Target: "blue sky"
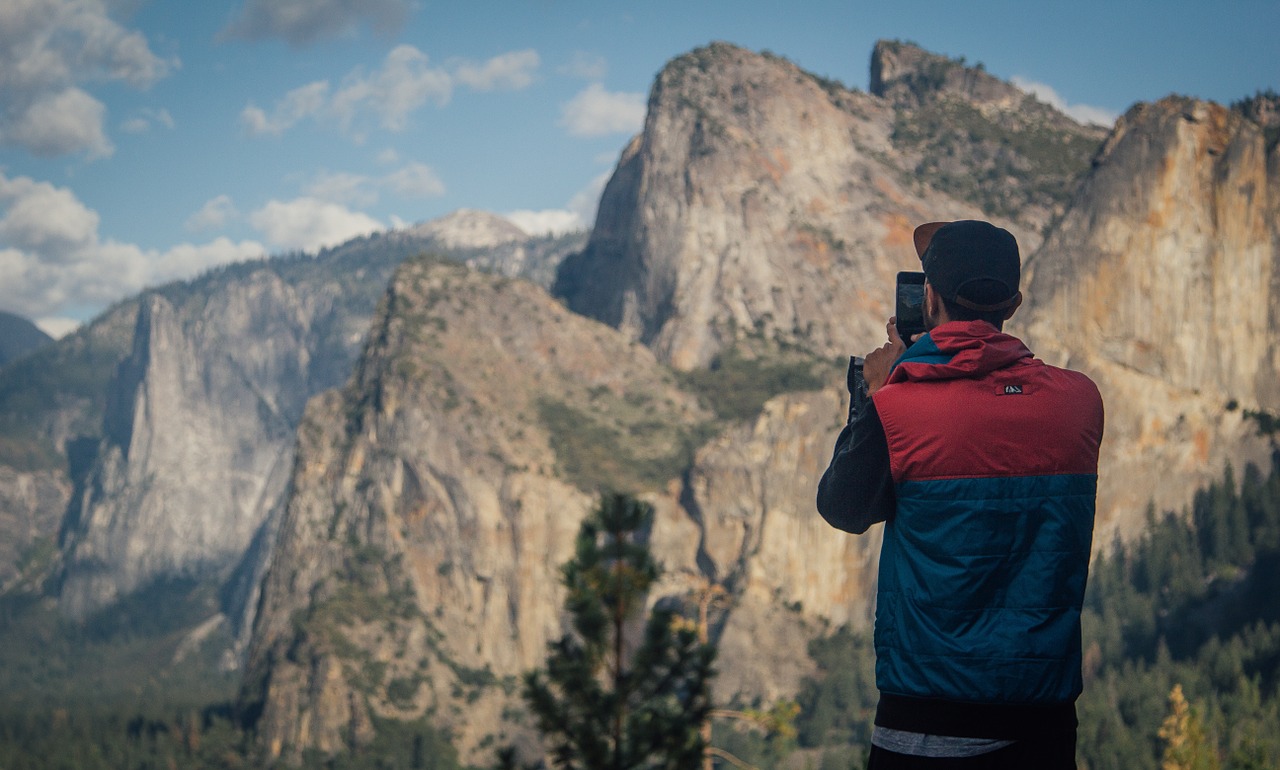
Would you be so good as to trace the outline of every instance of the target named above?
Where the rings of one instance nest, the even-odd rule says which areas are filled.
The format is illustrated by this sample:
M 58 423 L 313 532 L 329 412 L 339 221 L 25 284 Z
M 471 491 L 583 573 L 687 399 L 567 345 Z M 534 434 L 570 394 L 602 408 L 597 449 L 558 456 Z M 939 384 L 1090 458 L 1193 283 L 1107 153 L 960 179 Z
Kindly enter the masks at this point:
M 149 285 L 192 276 L 220 263 L 293 250 L 312 251 L 370 231 L 404 226 L 469 207 L 505 214 L 532 233 L 589 226 L 600 190 L 624 144 L 641 126 L 648 87 L 667 60 L 716 39 L 782 55 L 811 71 L 866 90 L 870 52 L 877 38 L 911 40 L 930 50 L 975 62 L 1085 119 L 1108 123 L 1134 103 L 1179 93 L 1227 103 L 1280 84 L 1280 3 L 1275 0 L 1011 2 L 978 1 L 785 2 L 662 0 L 641 3 L 565 0 L 453 0 L 0 0 L 0 310 L 20 313 L 56 335 Z

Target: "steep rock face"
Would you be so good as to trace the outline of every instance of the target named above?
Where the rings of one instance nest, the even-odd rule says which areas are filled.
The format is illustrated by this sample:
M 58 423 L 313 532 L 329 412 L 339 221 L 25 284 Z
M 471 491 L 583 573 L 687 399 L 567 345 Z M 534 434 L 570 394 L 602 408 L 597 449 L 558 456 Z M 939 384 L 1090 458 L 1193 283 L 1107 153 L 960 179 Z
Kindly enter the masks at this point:
M 655 552 L 666 562 L 699 567 L 704 576 L 729 590 L 716 635 L 720 665 L 714 687 L 720 703 L 767 701 L 794 696 L 802 677 L 813 674 L 808 656 L 800 653 L 814 635 L 845 624 L 862 631 L 871 627 L 881 532 L 877 530 L 857 538 L 833 529 L 815 513 L 813 500 L 818 481 L 830 458 L 832 444 L 843 423 L 847 398 L 841 388 L 818 392 L 789 394 L 769 400 L 759 418 L 725 432 L 698 451 L 680 498 L 688 518 L 671 517 L 688 532 L 682 537 L 654 536 Z M 698 543 L 697 560 L 691 562 L 687 553 L 692 543 Z
M 245 700 L 270 756 L 296 757 L 305 747 L 331 752 L 368 737 L 374 717 L 409 719 L 428 714 L 454 731 L 465 751 L 503 726 L 502 710 L 514 699 L 514 677 L 543 660 L 546 640 L 561 634 L 559 572 L 592 497 L 566 482 L 586 456 L 605 464 L 679 468 L 662 463 L 685 429 L 705 416 L 649 351 L 595 322 L 573 315 L 533 285 L 416 259 L 397 272 L 356 376 L 344 392 L 327 394 L 314 401 L 301 428 L 291 496 L 268 572 L 250 656 Z M 558 433 L 567 415 L 595 446 L 577 446 Z M 647 482 L 660 488 L 667 474 L 655 473 Z
M 1034 202 L 1033 211 L 986 212 L 1013 231 L 1028 254 L 1039 245 L 1039 230 L 1058 206 L 1051 193 L 1004 179 L 1025 166 L 1038 175 L 1043 153 L 1052 149 L 1066 179 L 1085 169 L 1103 130 L 1083 128 L 1043 104 L 1039 119 L 1010 119 L 1030 97 L 1005 83 L 955 64 L 956 72 L 974 74 L 974 97 L 985 97 L 999 121 L 965 101 L 983 132 L 983 146 L 1014 147 L 1011 157 L 991 156 L 992 174 L 982 174 L 983 152 L 952 152 L 950 176 L 918 167 L 927 139 L 955 137 L 955 128 L 924 107 L 906 106 L 813 77 L 786 61 L 718 43 L 671 61 L 653 84 L 644 132 L 627 147 L 604 193 L 588 248 L 563 262 L 554 289 L 575 310 L 617 327 L 681 370 L 706 366 L 723 350 L 750 336 L 796 345 L 826 356 L 862 349 L 882 337 L 896 271 L 918 269 L 909 233 L 921 221 L 983 216 L 978 206 L 1015 188 L 1020 202 Z M 917 66 L 902 62 L 902 73 Z
M 120 367 L 112 387 L 96 466 L 69 520 L 60 603 L 66 614 L 79 618 L 160 576 L 198 576 L 223 572 L 240 559 L 271 506 L 282 493 L 290 462 L 292 434 L 308 390 L 310 309 L 276 276 L 266 272 L 210 299 L 198 316 L 182 318 L 169 301 L 156 294 L 143 301 L 132 355 Z
M 56 563 L 55 555 L 60 526 L 77 480 L 83 477 L 97 442 L 96 435 L 100 432 L 105 395 L 102 386 L 120 361 L 128 356 L 131 334 L 136 322 L 137 304 L 125 302 L 104 314 L 98 321 L 11 363 L 0 371 L 0 591 L 21 582 L 33 590 L 40 586 Z
M 625 150 L 601 200 L 596 226 L 586 249 L 561 265 L 555 289 L 575 310 L 600 319 L 650 346 L 661 359 L 682 370 L 706 366 L 724 349 L 747 336 L 801 346 L 824 356 L 862 348 L 882 336 L 896 271 L 918 267 L 910 243 L 911 227 L 922 220 L 979 216 L 978 210 L 908 179 L 881 159 L 889 152 L 892 111 L 882 100 L 819 80 L 784 61 L 719 43 L 674 60 L 657 76 L 643 133 Z M 1022 232 L 1023 241 L 1038 242 L 1032 234 Z
M 1029 306 L 1017 320 L 1040 355 L 1084 369 L 1098 379 L 1109 409 L 1101 497 L 1108 501 L 1102 525 L 1128 533 L 1138 532 L 1148 499 L 1162 509 L 1180 510 L 1195 488 L 1218 476 L 1227 460 L 1237 465 L 1266 458 L 1267 445 L 1244 410 L 1280 410 L 1280 356 L 1274 343 L 1280 333 L 1280 278 L 1277 274 L 1277 248 L 1280 240 L 1280 173 L 1274 144 L 1269 151 L 1263 127 L 1238 113 L 1211 103 L 1175 97 L 1134 107 L 1118 123 L 1064 220 L 1027 266 Z
M 20 471 L 0 465 L 0 592 L 4 592 L 24 578 L 36 578 L 51 559 L 54 551 L 54 538 L 71 493 L 62 475 L 51 471 Z

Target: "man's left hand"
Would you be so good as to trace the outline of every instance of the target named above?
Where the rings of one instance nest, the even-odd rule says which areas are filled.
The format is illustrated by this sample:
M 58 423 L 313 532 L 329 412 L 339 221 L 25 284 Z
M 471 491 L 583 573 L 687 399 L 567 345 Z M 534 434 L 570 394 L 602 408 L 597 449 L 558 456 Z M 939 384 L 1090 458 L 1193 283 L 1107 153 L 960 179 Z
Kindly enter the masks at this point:
M 886 325 L 888 340 L 884 345 L 865 356 L 864 375 L 867 384 L 868 396 L 885 384 L 894 364 L 906 349 L 906 345 L 897 332 L 896 323 L 896 317 L 891 317 Z

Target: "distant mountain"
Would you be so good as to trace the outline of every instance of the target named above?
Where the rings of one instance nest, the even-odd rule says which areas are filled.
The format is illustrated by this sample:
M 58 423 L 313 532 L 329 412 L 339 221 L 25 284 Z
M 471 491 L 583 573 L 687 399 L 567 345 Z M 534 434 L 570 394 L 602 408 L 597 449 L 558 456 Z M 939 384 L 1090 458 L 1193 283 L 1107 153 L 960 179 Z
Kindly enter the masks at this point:
M 28 320 L 13 314 L 0 311 L 0 367 L 53 341 L 51 337 Z
M 445 216 L 408 228 L 407 233 L 414 236 L 434 239 L 443 247 L 449 249 L 482 249 L 495 247 L 500 245 L 528 240 L 530 236 L 511 221 L 497 214 L 469 209 L 461 209 Z
M 428 252 L 459 261 L 476 260 L 475 249 L 449 249 L 432 232 L 417 235 L 411 230 L 365 236 L 317 254 L 283 256 L 218 268 L 194 280 L 166 285 L 120 303 L 77 332 L 0 371 L 0 536 L 0 587 L 53 564 L 22 558 L 61 536 L 58 591 L 64 612 L 79 617 L 160 576 L 225 576 L 241 560 L 278 497 L 289 466 L 294 429 L 309 396 L 342 384 L 349 376 L 374 310 L 396 266 L 408 257 Z M 503 253 L 487 252 L 483 267 L 507 274 L 553 270 L 565 252 L 581 245 L 582 235 L 508 242 Z M 191 502 L 180 507 L 203 514 L 198 529 L 168 519 L 180 498 Z M 173 527 L 179 527 L 171 540 L 136 541 Z M 243 585 L 233 615 L 246 607 L 253 589 Z M 146 525 L 147 510 L 162 518 Z M 210 422 L 193 430 L 200 414 Z M 131 514 L 119 521 L 116 510 Z

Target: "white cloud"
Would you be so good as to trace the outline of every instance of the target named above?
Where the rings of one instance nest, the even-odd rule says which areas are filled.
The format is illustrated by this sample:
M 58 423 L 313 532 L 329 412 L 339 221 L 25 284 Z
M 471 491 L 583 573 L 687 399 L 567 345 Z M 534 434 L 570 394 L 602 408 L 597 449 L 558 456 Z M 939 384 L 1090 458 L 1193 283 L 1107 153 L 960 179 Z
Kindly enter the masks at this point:
M 289 201 L 272 200 L 249 216 L 250 223 L 261 232 L 272 247 L 284 250 L 314 251 L 341 243 L 352 238 L 385 229 L 380 222 L 362 213 L 352 211 L 340 204 L 309 197 L 303 197 Z
M 441 69 L 429 67 L 427 55 L 411 45 L 399 45 L 388 54 L 382 68 L 367 77 L 358 72 L 348 75 L 328 107 L 344 129 L 350 131 L 359 116 L 373 112 L 381 117 L 381 126 L 392 131 L 402 131 L 407 125 L 408 115 L 429 102 L 442 106 L 448 103 L 452 94 L 452 80 L 448 73 Z
M 581 229 L 585 227 L 576 213 L 568 210 L 553 209 L 539 211 L 527 210 L 516 210 L 503 215 L 523 230 L 531 235 L 559 234 Z
M 607 92 L 600 83 L 593 83 L 563 106 L 560 125 L 567 127 L 570 133 L 577 136 L 593 137 L 625 132 L 629 133 L 638 132 L 643 125 L 646 107 L 644 94 L 628 92 Z
M 81 322 L 74 319 L 56 316 L 39 319 L 35 322 L 38 327 L 52 338 L 59 339 L 75 331 L 81 326 Z
M 203 207 L 186 220 L 185 227 L 190 231 L 198 231 L 215 230 L 223 227 L 229 222 L 238 217 L 239 213 L 231 198 L 224 194 L 207 201 Z
M 1118 114 L 1105 108 L 1082 104 L 1069 104 L 1049 85 L 1017 76 L 1010 80 L 1016 87 L 1033 95 L 1041 101 L 1057 109 L 1080 123 L 1100 125 L 1106 127 L 1112 126 L 1118 118 Z
M 379 33 L 392 34 L 403 26 L 413 6 L 406 0 L 247 0 L 241 12 L 221 34 L 225 36 L 254 40 L 279 38 L 294 46 L 303 46 L 327 39 L 354 34 L 362 24 L 367 24 Z
M 385 178 L 384 183 L 395 192 L 405 197 L 437 197 L 445 194 L 445 186 L 431 167 L 421 163 L 414 162 L 391 174 Z
M 327 81 L 317 81 L 289 92 L 269 111 L 251 103 L 242 110 L 241 121 L 251 135 L 279 135 L 306 118 L 329 120 L 345 133 L 358 141 L 363 141 L 371 123 L 393 133 L 405 130 L 413 113 L 428 104 L 443 107 L 451 101 L 456 83 L 476 90 L 523 89 L 534 81 L 540 59 L 533 49 L 499 55 L 479 65 L 459 60 L 450 63 L 449 67 L 431 66 L 427 55 L 413 45 L 401 44 L 390 51 L 379 69 L 370 73 L 359 67 L 346 75 L 336 88 Z
M 103 122 L 106 110 L 103 104 L 79 88 L 70 87 L 41 97 L 10 122 L 5 133 L 5 140 L 19 145 L 39 156 L 52 157 L 84 150 L 89 158 L 109 157 L 115 150 L 104 133 Z
M 54 156 L 83 151 L 91 158 L 110 156 L 112 147 L 102 126 L 106 111 L 102 103 L 79 87 L 89 81 L 114 81 L 144 89 L 166 75 L 178 63 L 157 58 L 139 32 L 126 29 L 109 17 L 107 5 L 91 0 L 23 0 L 19 2 L 0 2 L 0 143 L 16 145 L 39 155 Z
M 263 245 L 252 241 L 233 242 L 223 237 L 206 244 L 180 244 L 164 251 L 142 249 L 135 245 L 101 238 L 98 232 L 99 217 L 68 190 L 24 177 L 10 178 L 0 172 L 0 306 L 26 316 L 51 329 L 66 328 L 65 315 L 75 309 L 98 308 L 150 286 L 180 278 L 189 278 L 215 265 L 262 256 Z
M 287 93 L 276 105 L 270 117 L 262 109 L 250 104 L 241 112 L 241 121 L 251 135 L 279 135 L 303 119 L 314 115 L 325 108 L 330 86 L 326 81 L 317 81 L 295 89 Z
M 70 190 L 24 177 L 9 179 L 0 172 L 0 207 L 4 208 L 0 220 L 0 244 L 13 247 L 25 253 L 38 253 L 47 261 L 63 264 L 75 261 L 76 257 L 97 243 L 98 214 L 84 206 Z
M 375 182 L 367 176 L 343 172 L 324 172 L 319 173 L 304 189 L 304 194 L 308 197 L 341 204 L 362 207 L 372 206 L 378 199 L 378 192 L 374 188 Z
M 165 109 L 157 109 L 143 108 L 134 117 L 130 118 L 121 124 L 121 129 L 127 133 L 136 134 L 146 133 L 157 125 L 171 129 L 176 125 L 171 114 Z
M 562 74 L 590 81 L 598 81 L 603 79 L 607 73 L 607 61 L 601 56 L 577 50 L 569 63 L 557 69 Z
M 612 170 L 597 176 L 585 187 L 573 196 L 564 209 L 532 210 L 519 210 L 507 213 L 505 216 L 530 235 L 561 234 L 577 230 L 588 229 L 593 226 L 600 197 L 605 186 L 612 175 Z
M 536 51 L 529 49 L 498 55 L 481 65 L 463 63 L 457 69 L 456 76 L 458 81 L 478 91 L 488 91 L 502 88 L 514 90 L 522 89 L 533 84 L 535 73 L 540 64 L 540 58 Z

